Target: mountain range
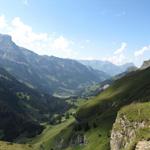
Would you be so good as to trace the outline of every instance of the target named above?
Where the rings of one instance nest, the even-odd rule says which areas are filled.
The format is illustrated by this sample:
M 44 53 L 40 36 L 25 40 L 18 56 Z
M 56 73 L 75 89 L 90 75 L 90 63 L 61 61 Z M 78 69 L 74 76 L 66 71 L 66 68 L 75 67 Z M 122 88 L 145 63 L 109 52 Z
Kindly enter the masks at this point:
M 11 142 L 14 143 L 8 143 L 0 141 L 0 149 L 27 150 L 93 150 L 145 150 L 150 144 L 150 118 L 149 120 L 150 113 L 149 108 L 150 110 L 150 60 L 145 61 L 141 67 L 142 68 L 137 68 L 131 63 L 120 66 L 114 65 L 108 62 L 98 61 L 79 61 L 59 58 L 52 56 L 41 56 L 29 50 L 16 45 L 9 35 L 0 35 L 0 120 L 0 140 Z M 62 96 L 57 98 L 53 95 Z M 80 97 L 83 93 L 84 97 Z
M 62 133 L 59 134 L 56 141 L 60 139 L 64 139 L 62 143 L 61 142 L 62 149 L 69 150 L 67 149 L 74 150 L 78 149 L 85 150 L 92 150 L 94 147 L 94 150 L 144 150 L 149 149 L 150 127 L 150 118 L 149 120 L 150 112 L 150 101 L 149 103 L 150 95 L 150 64 L 144 69 L 140 69 L 130 72 L 117 80 L 105 90 L 96 96 L 85 102 L 78 110 L 75 117 L 76 121 L 65 128 Z M 57 145 L 54 144 L 52 148 L 57 149 Z M 145 64 L 148 64 L 150 61 L 146 61 Z
M 1 66 L 6 69 L 6 70 L 20 81 L 33 88 L 43 92 L 43 91 L 50 94 L 61 95 L 74 95 L 76 94 L 85 87 L 94 83 L 97 83 L 103 81 L 108 78 L 110 77 L 110 76 L 102 71 L 96 70 L 90 67 L 87 67 L 84 65 L 75 60 L 58 58 L 53 56 L 42 56 L 35 53 L 27 49 L 18 46 L 13 42 L 11 37 L 8 35 L 2 35 L 1 33 L 0 38 L 0 66 Z
M 100 70 L 110 75 L 110 76 L 114 76 L 121 73 L 126 71 L 127 69 L 131 67 L 135 67 L 136 66 L 132 63 L 127 63 L 123 65 L 116 65 L 108 61 L 94 60 L 79 60 L 79 62 L 85 65 L 93 68 L 94 69 Z

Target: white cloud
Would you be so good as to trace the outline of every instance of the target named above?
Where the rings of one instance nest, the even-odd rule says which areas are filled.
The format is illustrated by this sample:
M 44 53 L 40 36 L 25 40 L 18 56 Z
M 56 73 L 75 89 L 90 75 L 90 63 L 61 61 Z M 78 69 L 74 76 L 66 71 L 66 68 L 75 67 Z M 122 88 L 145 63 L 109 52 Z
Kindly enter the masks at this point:
M 61 49 L 59 50 L 63 49 L 67 49 L 68 48 L 70 43 L 67 39 L 62 36 L 59 37 L 53 41 L 52 48 L 55 49 Z
M 1 29 L 6 27 L 7 25 L 4 15 L 1 15 L 0 18 L 0 27 Z
M 122 41 L 121 47 L 114 52 L 114 54 L 119 54 L 123 52 L 127 46 L 127 43 L 123 42 Z
M 119 49 L 115 50 L 112 56 L 104 57 L 103 60 L 106 60 L 118 65 L 124 64 L 126 60 L 126 56 L 124 55 L 124 51 L 126 47 L 127 49 L 127 43 L 123 42 L 122 41 L 121 46 Z
M 48 39 L 48 35 L 45 33 L 37 33 L 33 32 L 32 28 L 30 26 L 26 25 L 21 21 L 19 17 L 15 17 L 12 21 L 10 27 L 10 29 L 9 34 L 12 35 L 13 39 L 21 44 L 29 44 L 35 41 L 42 41 L 40 40 L 46 41 Z
M 70 58 L 75 58 L 77 54 L 78 53 L 73 50 L 72 50 L 71 46 L 75 43 L 73 41 L 69 40 L 66 38 L 62 36 L 59 36 L 59 37 L 55 39 L 51 42 L 49 46 L 54 53 L 54 55 L 57 55 L 59 52 L 61 58 L 62 57 L 64 56 Z
M 112 63 L 117 65 L 121 65 L 125 63 L 126 58 L 124 54 L 121 54 L 117 55 L 109 56 L 102 59 L 105 60 L 112 62 Z
M 0 32 L 2 33 L 11 35 L 14 42 L 21 46 L 29 49 L 39 54 L 43 55 L 47 54 L 48 55 L 55 55 L 55 56 L 67 58 L 68 57 L 72 58 L 76 56 L 77 54 L 72 48 L 73 43 L 74 42 L 63 36 L 57 36 L 53 34 L 43 33 L 37 33 L 33 31 L 32 27 L 22 22 L 22 20 L 18 17 L 13 18 L 11 22 L 9 22 L 6 24 L 7 21 L 5 17 L 4 16 L 0 16 Z
M 150 45 L 146 46 L 144 46 L 144 47 L 134 52 L 134 56 L 136 57 L 143 56 L 144 53 L 149 51 L 150 53 Z

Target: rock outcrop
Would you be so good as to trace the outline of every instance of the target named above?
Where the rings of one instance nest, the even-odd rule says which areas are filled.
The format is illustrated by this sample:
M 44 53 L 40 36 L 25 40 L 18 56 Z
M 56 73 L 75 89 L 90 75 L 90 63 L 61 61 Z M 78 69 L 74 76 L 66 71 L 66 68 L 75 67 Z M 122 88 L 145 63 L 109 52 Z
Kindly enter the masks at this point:
M 129 105 L 127 105 L 121 108 L 118 112 L 118 114 L 115 122 L 113 125 L 113 129 L 112 127 L 110 146 L 111 146 L 111 150 L 150 150 L 150 116 L 150 110 L 149 112 L 150 106 L 150 102 L 141 102 L 137 103 L 133 103 Z
M 136 146 L 135 150 L 150 150 L 150 141 L 148 141 L 142 140 L 144 141 L 139 141 Z
M 78 133 L 74 135 L 73 136 L 70 143 L 72 145 L 85 145 L 87 143 L 86 136 L 85 137 L 84 133 Z
M 144 121 L 142 122 L 131 122 L 125 117 L 127 116 L 123 116 L 120 118 L 117 117 L 116 122 L 114 123 L 111 135 L 111 140 L 110 142 L 111 150 L 116 150 L 125 149 L 131 144 L 132 144 L 133 141 L 136 136 L 136 133 L 138 130 L 146 127 L 146 123 Z

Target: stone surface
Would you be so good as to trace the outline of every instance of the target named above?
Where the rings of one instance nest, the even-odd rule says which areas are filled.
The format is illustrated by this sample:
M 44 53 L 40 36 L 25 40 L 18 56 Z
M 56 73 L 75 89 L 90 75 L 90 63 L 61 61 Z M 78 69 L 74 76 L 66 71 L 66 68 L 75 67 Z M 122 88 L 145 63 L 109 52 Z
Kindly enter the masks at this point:
M 135 150 L 150 150 L 150 141 L 139 141 L 136 146 Z
M 113 128 L 111 134 L 111 138 L 110 142 L 111 150 L 116 150 L 125 149 L 131 144 L 133 140 L 136 136 L 136 131 L 138 130 L 146 127 L 146 125 L 144 121 L 142 122 L 131 122 L 124 116 L 120 117 L 122 118 L 117 118 L 113 126 Z

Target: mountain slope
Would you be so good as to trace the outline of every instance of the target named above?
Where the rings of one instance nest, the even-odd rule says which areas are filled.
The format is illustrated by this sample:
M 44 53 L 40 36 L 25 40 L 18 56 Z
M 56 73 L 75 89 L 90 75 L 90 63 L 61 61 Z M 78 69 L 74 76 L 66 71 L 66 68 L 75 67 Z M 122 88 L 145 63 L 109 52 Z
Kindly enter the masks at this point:
M 41 126 L 30 118 L 30 116 L 26 114 L 20 106 L 19 107 L 21 101 L 20 100 L 14 92 L 16 89 L 14 88 L 18 88 L 18 92 L 20 87 L 19 85 L 18 87 L 18 82 L 6 72 L 2 69 L 0 69 L 0 116 L 1 120 L 0 125 L 0 138 L 4 140 L 11 141 L 15 138 L 21 134 L 25 134 L 25 136 L 33 136 L 41 132 L 42 130 L 42 126 Z
M 104 109 L 108 111 L 110 110 L 108 109 L 115 109 L 119 108 L 123 105 L 133 102 L 134 100 L 137 101 L 143 99 L 143 100 L 149 97 L 150 95 L 150 90 L 149 86 L 150 82 L 149 78 L 150 74 L 150 68 L 148 68 L 145 70 L 132 72 L 128 74 L 122 78 L 116 81 L 105 91 L 96 97 L 92 100 L 88 101 L 79 111 L 77 115 L 77 119 L 78 117 L 79 119 L 88 117 L 88 118 L 92 115 L 97 114 L 97 115 L 102 113 Z
M 86 102 L 86 104 L 82 105 L 80 109 L 78 111 L 76 115 L 77 123 L 73 125 L 75 126 L 73 131 L 70 135 L 70 139 L 71 139 L 76 135 L 77 138 L 82 132 L 82 134 L 85 139 L 84 143 L 78 143 L 78 148 L 80 150 L 89 150 L 96 146 L 96 149 L 105 150 L 109 150 L 110 148 L 110 137 L 112 126 L 115 121 L 115 119 L 120 108 L 126 105 L 133 103 L 149 101 L 150 97 L 150 68 L 141 71 L 139 70 L 128 74 L 122 78 L 116 81 L 107 89 L 99 95 L 96 97 Z M 70 146 L 69 150 L 75 150 L 77 147 L 75 146 Z M 74 139 L 75 141 L 78 139 Z
M 86 86 L 96 82 L 100 82 L 108 78 L 109 76 L 105 73 L 101 71 L 95 70 L 91 68 L 85 66 L 74 60 L 67 59 L 63 59 L 51 56 L 52 57 L 46 56 L 41 56 L 30 51 L 24 48 L 22 48 L 16 45 L 12 40 L 10 36 L 1 34 L 0 37 L 0 65 L 2 66 L 19 80 L 23 82 L 27 85 L 33 88 L 49 93 L 63 95 L 68 95 L 66 94 L 72 95 L 77 94 L 82 89 Z
M 11 141 L 21 135 L 29 137 L 35 136 L 43 130 L 43 128 L 39 123 L 43 121 L 49 120 L 53 114 L 58 113 L 63 113 L 69 108 L 69 104 L 66 103 L 65 100 L 56 98 L 45 94 L 42 94 L 30 88 L 19 82 L 12 76 L 7 72 L 4 69 L 0 68 L 0 119 L 1 117 L 0 126 L 0 139 Z
M 68 150 L 90 150 L 94 148 L 96 150 L 110 150 L 110 141 L 113 137 L 112 127 L 116 120 L 117 112 L 119 117 L 125 115 L 131 120 L 131 124 L 127 121 L 126 123 L 128 128 L 122 128 L 127 130 L 124 135 L 129 132 L 132 124 L 134 129 L 134 124 L 139 125 L 139 126 L 143 125 L 143 121 L 148 123 L 149 111 L 148 112 L 149 107 L 150 91 L 150 68 L 148 68 L 144 70 L 138 70 L 129 73 L 120 79 L 116 80 L 112 85 L 100 94 L 88 101 L 80 107 L 76 114 L 76 122 L 75 122 L 68 126 L 64 127 L 64 129 L 58 133 L 56 137 L 53 140 L 52 144 L 54 149 L 63 150 L 61 149 Z M 136 145 L 136 143 L 138 147 L 138 142 L 144 137 L 145 141 L 149 139 L 149 129 L 147 130 L 146 126 L 142 130 L 138 130 L 137 136 L 133 140 L 129 145 L 131 147 Z M 123 139 L 132 139 L 128 137 Z M 119 142 L 120 138 L 115 141 Z M 123 149 L 126 150 L 133 150 L 131 149 Z M 119 148 L 114 150 L 120 150 Z
M 126 71 L 129 67 L 133 67 L 135 65 L 132 63 L 127 63 L 123 65 L 116 65 L 112 63 L 107 61 L 95 60 L 82 60 L 78 61 L 85 65 L 88 66 L 89 66 L 95 69 L 100 70 L 107 73 L 108 74 L 112 76 L 119 74 Z

